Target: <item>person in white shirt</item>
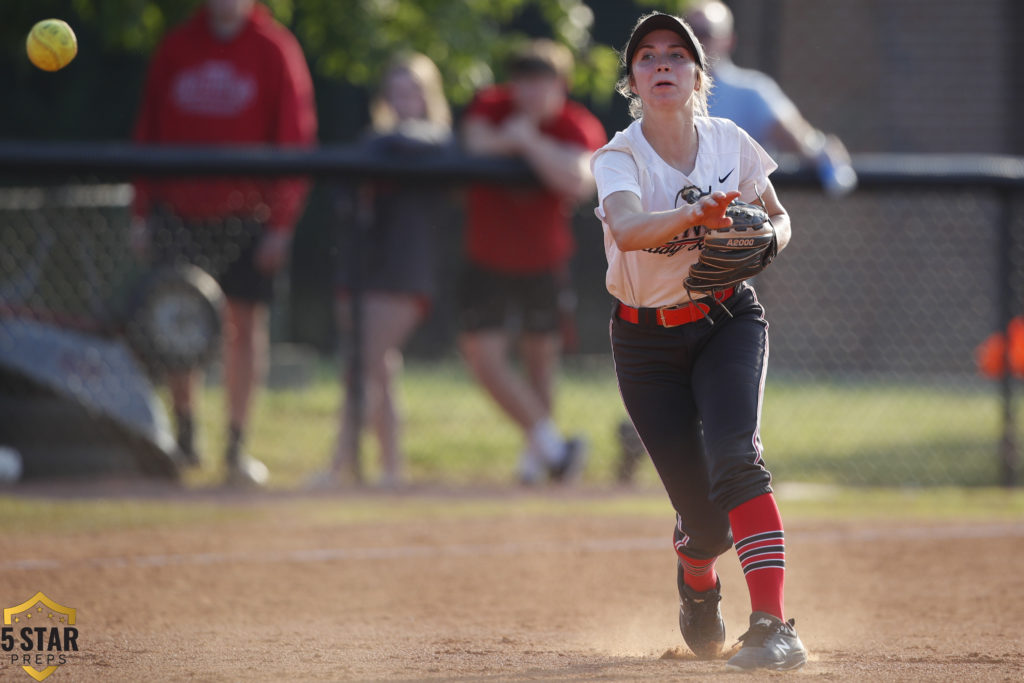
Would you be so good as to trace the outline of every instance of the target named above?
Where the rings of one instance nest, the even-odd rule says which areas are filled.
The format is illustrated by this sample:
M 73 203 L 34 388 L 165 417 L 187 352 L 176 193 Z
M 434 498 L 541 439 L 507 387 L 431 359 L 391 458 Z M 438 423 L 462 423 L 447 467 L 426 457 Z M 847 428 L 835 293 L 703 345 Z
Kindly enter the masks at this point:
M 790 242 L 790 220 L 768 177 L 777 165 L 751 137 L 731 121 L 707 116 L 707 96 L 712 84 L 702 47 L 684 21 L 672 15 L 653 13 L 640 18 L 624 51 L 625 75 L 618 90 L 629 99 L 635 121 L 594 154 L 590 162 L 598 188 L 597 216 L 602 220 L 608 265 L 606 285 L 617 301 L 610 327 L 616 375 L 625 407 L 662 480 L 676 513 L 674 544 L 678 559 L 677 583 L 680 595 L 680 628 L 686 642 L 699 657 L 716 657 L 724 644 L 725 630 L 719 608 L 722 587 L 714 568 L 716 558 L 735 543 L 750 595 L 752 614 L 742 647 L 728 662 L 729 669 L 794 669 L 806 662 L 806 652 L 793 626 L 783 616 L 784 544 L 782 523 L 762 456 L 760 418 L 768 350 L 767 325 L 762 307 L 748 282 L 693 301 L 682 284 L 708 230 L 729 227 L 725 209 L 733 199 L 763 203 L 776 230 L 780 250 Z M 705 194 L 692 205 L 681 198 L 681 190 L 694 185 Z

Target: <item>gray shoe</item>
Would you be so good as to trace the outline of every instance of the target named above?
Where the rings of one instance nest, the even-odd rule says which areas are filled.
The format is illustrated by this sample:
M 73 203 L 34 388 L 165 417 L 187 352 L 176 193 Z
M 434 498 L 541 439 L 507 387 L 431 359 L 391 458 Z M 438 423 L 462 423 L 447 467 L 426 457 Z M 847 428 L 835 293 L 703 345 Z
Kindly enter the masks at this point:
M 578 477 L 582 470 L 587 458 L 587 443 L 582 437 L 572 437 L 564 442 L 562 455 L 558 462 L 549 467 L 549 476 L 553 482 L 568 482 Z
M 804 665 L 807 659 L 807 653 L 795 630 L 795 620 L 791 619 L 785 622 L 772 615 L 762 612 L 754 612 L 750 617 L 750 629 L 739 638 L 743 644 L 741 648 L 726 664 L 727 669 L 737 671 L 748 671 L 758 669 L 785 671 L 796 669 Z
M 725 641 L 725 626 L 719 608 L 721 597 L 721 581 L 717 581 L 715 588 L 701 592 L 696 591 L 685 584 L 683 567 L 679 565 L 677 571 L 677 586 L 680 598 L 679 627 L 685 642 L 696 655 L 703 659 L 716 658 L 720 653 Z
M 229 463 L 225 482 L 226 486 L 233 488 L 260 488 L 265 487 L 269 478 L 269 471 L 266 465 L 253 457 L 241 454 L 234 463 Z
M 316 473 L 309 477 L 304 488 L 310 491 L 335 491 L 345 487 L 349 483 L 341 472 L 333 469 L 328 469 Z
M 534 486 L 543 483 L 548 475 L 548 470 L 541 458 L 533 453 L 530 448 L 526 448 L 520 453 L 517 469 L 517 474 L 519 483 L 524 486 Z

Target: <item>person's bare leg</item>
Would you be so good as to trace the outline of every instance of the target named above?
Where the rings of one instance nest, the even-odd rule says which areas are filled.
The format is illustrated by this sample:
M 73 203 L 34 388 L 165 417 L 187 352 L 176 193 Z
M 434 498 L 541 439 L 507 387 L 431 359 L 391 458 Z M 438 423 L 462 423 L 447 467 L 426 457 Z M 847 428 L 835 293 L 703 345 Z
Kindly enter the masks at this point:
M 195 408 L 194 401 L 197 372 L 176 372 L 167 374 L 167 382 L 171 396 L 174 412 L 180 414 L 193 414 Z
M 340 403 L 338 415 L 338 436 L 331 460 L 331 468 L 328 476 L 332 479 L 356 483 L 358 474 L 353 449 L 355 440 L 362 425 L 357 425 L 353 408 L 352 383 L 349 376 L 352 371 L 350 358 L 343 357 L 340 364 L 339 379 L 343 392 L 343 397 Z M 352 335 L 351 302 L 347 299 L 338 298 L 335 304 L 335 314 L 337 326 L 343 335 Z
M 522 483 L 529 484 L 537 482 L 546 475 L 547 462 L 552 457 L 548 454 L 561 450 L 561 441 L 551 423 L 546 399 L 534 390 L 533 382 L 514 370 L 508 357 L 508 339 L 503 331 L 481 331 L 460 335 L 460 345 L 463 355 L 475 377 L 499 406 L 521 429 L 524 439 L 524 448 L 519 457 L 518 475 Z
M 543 399 L 536 394 L 530 384 L 514 370 L 508 357 L 508 339 L 505 332 L 497 330 L 486 330 L 461 334 L 459 338 L 460 349 L 473 375 L 497 404 L 520 428 L 527 436 L 534 425 L 548 416 Z
M 169 373 L 166 380 L 171 398 L 175 421 L 177 444 L 189 465 L 195 466 L 200 464 L 200 459 L 196 443 L 196 416 L 198 399 L 196 388 L 200 385 L 202 374 L 198 371 Z
M 528 333 L 523 335 L 521 343 L 521 351 L 527 379 L 534 393 L 538 398 L 543 406 L 546 417 L 550 418 L 553 413 L 555 377 L 558 369 L 561 347 L 561 339 L 559 333 Z
M 269 348 L 268 309 L 265 304 L 231 299 L 227 300 L 224 330 L 224 381 L 229 423 L 228 464 L 229 468 L 237 465 L 249 420 L 253 399 L 266 371 Z
M 556 427 L 552 418 L 555 400 L 554 394 L 561 349 L 561 335 L 555 332 L 524 334 L 521 346 L 526 375 L 535 394 L 545 407 L 545 419 L 534 427 L 531 433 L 531 446 L 544 457 L 550 474 L 555 480 L 564 481 L 572 478 L 581 470 L 586 458 L 586 444 L 580 437 L 565 440 Z
M 401 446 L 401 412 L 398 405 L 395 381 L 402 369 L 402 348 L 422 318 L 422 306 L 413 296 L 377 293 L 367 296 L 366 342 L 367 412 L 368 417 L 375 430 L 380 447 L 382 484 L 395 485 L 401 483 L 404 473 L 404 458 Z
M 403 295 L 373 292 L 365 294 L 364 309 L 362 355 L 363 359 L 363 407 L 364 423 L 372 424 L 380 444 L 383 474 L 386 478 L 397 479 L 401 477 L 402 461 L 400 441 L 400 417 L 395 401 L 393 381 L 401 365 L 401 348 L 422 318 L 422 310 L 415 298 Z M 331 472 L 334 477 L 344 478 L 354 471 L 354 448 L 356 430 L 362 427 L 355 424 L 350 363 L 345 362 L 341 382 L 345 385 L 345 398 L 339 414 L 339 434 L 332 462 Z M 340 301 L 337 307 L 339 328 L 352 335 L 350 301 Z

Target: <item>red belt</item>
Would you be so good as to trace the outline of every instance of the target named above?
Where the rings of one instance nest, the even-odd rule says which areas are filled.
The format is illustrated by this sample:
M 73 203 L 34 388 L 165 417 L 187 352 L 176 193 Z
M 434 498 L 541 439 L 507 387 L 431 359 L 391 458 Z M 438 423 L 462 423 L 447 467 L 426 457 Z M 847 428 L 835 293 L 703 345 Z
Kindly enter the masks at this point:
M 643 324 L 651 324 L 664 327 L 675 327 L 703 319 L 710 310 L 710 306 L 705 303 L 695 302 L 673 307 L 648 309 L 631 307 L 619 301 L 616 313 L 621 320 L 640 325 L 643 318 Z M 731 287 L 725 290 L 715 293 L 714 298 L 718 301 L 723 301 L 729 298 L 734 294 L 735 288 Z

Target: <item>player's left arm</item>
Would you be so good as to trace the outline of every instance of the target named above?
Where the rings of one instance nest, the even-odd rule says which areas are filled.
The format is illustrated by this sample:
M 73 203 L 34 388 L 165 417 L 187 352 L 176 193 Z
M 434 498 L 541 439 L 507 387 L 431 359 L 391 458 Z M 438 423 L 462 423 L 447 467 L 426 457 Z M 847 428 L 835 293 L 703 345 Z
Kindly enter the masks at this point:
M 759 195 L 769 216 L 776 235 L 779 251 L 787 246 L 791 238 L 791 225 L 790 216 L 779 200 L 770 179 L 764 189 Z

